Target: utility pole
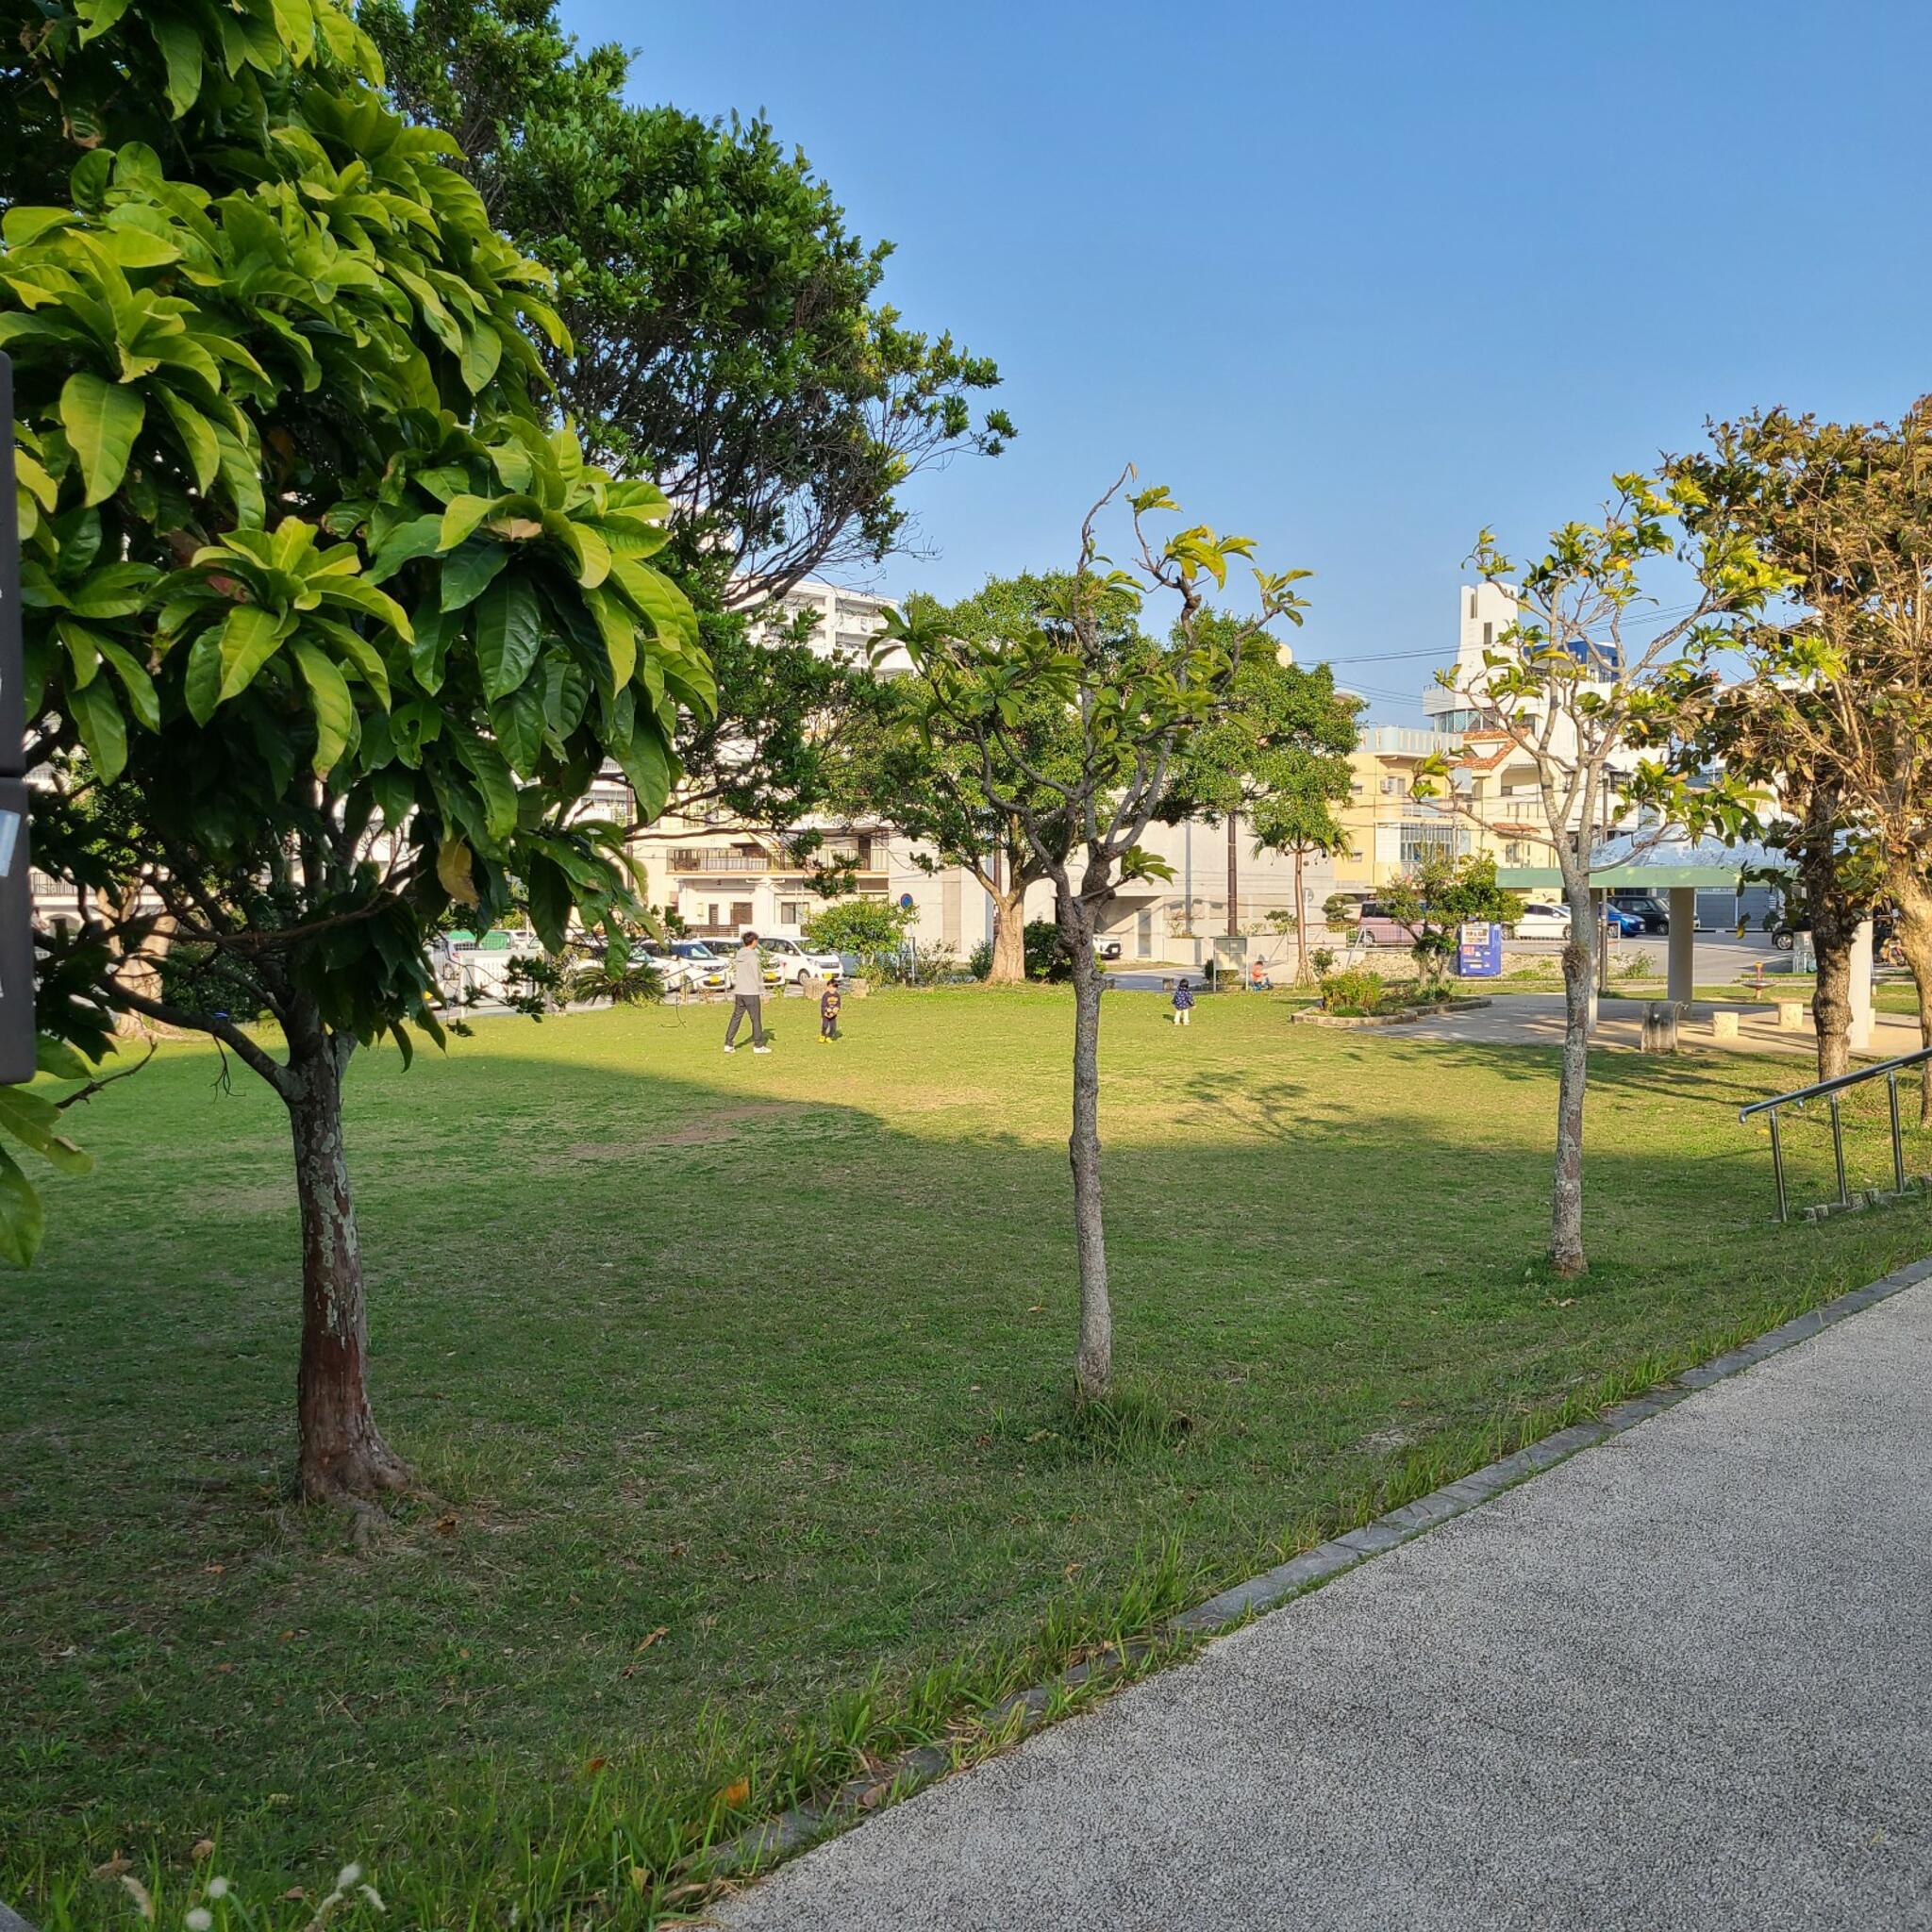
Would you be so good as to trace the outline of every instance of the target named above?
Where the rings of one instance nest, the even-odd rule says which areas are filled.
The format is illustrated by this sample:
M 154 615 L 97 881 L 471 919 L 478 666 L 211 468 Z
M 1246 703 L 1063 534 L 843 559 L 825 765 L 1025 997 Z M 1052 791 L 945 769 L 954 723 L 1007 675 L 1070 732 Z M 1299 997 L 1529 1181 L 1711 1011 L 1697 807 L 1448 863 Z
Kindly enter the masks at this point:
M 24 646 L 21 623 L 18 510 L 15 457 L 11 358 L 0 352 L 0 1084 L 25 1084 L 35 1074 L 34 974 L 31 887 L 28 854 L 28 789 L 25 782 Z

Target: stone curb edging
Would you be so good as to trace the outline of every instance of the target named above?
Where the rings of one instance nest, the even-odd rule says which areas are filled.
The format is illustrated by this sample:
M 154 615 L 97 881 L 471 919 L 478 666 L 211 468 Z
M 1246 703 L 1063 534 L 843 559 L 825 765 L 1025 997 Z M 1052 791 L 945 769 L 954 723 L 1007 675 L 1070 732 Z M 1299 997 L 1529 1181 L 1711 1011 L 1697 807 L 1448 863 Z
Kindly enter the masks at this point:
M 1274 1609 L 1377 1556 L 1481 1506 L 1510 1488 L 1677 1405 L 1702 1389 L 1729 1378 L 1932 1276 L 1931 1256 L 1785 1322 L 1751 1341 L 1681 1373 L 1647 1393 L 1613 1406 L 1594 1421 L 1570 1425 L 1363 1525 L 1322 1543 L 1172 1618 L 1151 1637 L 1128 1641 L 996 1705 L 981 1726 L 991 1733 L 1011 1724 L 1015 1742 L 1041 1725 L 1058 1697 L 1142 1659 L 1168 1640 L 1211 1636 L 1249 1618 Z M 715 1847 L 703 1858 L 706 1870 L 725 1877 L 803 1848 L 834 1828 L 936 1781 L 955 1766 L 952 1752 L 941 1745 L 926 1745 L 903 1755 L 880 1774 L 848 1781 L 823 1804 L 784 1812 Z
M 1462 1012 L 1488 1007 L 1492 1004 L 1491 996 L 1460 996 L 1422 1006 L 1392 1008 L 1367 1014 L 1350 1015 L 1331 1014 L 1315 1008 L 1303 1008 L 1291 1016 L 1293 1022 L 1339 1029 L 1354 1029 L 1402 1024 L 1436 1017 L 1444 1013 Z

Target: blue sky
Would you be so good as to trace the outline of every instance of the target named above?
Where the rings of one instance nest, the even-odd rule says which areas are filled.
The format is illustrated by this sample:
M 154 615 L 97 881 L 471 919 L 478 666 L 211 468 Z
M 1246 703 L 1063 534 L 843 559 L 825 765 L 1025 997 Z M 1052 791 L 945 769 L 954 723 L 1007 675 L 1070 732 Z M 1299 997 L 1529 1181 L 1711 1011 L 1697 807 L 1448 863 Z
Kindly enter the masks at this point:
M 1433 652 L 1451 653 L 1460 560 L 1486 522 L 1517 548 L 1600 502 L 1608 474 L 1697 441 L 1704 418 L 1775 403 L 1838 416 L 1890 415 L 1932 383 L 1932 294 L 1922 77 L 1932 56 L 1932 9 L 1914 4 L 1531 0 L 1357 0 L 1356 5 L 920 4 L 920 0 L 751 0 L 649 8 L 562 0 L 578 35 L 637 46 L 632 95 L 706 113 L 764 109 L 834 187 L 858 233 L 898 243 L 885 292 L 916 325 L 941 327 L 999 360 L 1021 437 L 998 461 L 962 460 L 913 492 L 929 560 L 894 559 L 882 587 L 958 594 L 990 575 L 1066 561 L 1084 506 L 1129 458 L 1200 519 L 1254 535 L 1266 563 L 1315 570 L 1300 658 L 1330 657 L 1386 720 L 1409 721 Z

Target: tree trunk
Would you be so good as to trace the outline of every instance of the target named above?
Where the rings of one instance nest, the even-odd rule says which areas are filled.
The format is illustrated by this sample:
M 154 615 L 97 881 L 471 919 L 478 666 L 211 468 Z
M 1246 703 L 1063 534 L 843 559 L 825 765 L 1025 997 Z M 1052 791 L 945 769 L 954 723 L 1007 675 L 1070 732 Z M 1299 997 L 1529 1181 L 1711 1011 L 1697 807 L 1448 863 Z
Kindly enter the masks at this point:
M 1835 1078 L 1850 1070 L 1850 959 L 1861 911 L 1848 904 L 1840 884 L 1834 800 L 1827 796 L 1808 800 L 1803 839 L 1796 849 L 1805 907 L 1810 915 L 1817 976 L 1812 1003 L 1820 1079 Z
M 1897 909 L 1897 936 L 1915 982 L 1923 1047 L 1932 1047 L 1932 887 L 1909 858 L 1892 861 L 1888 868 L 1888 886 Z M 1932 1076 L 1921 1068 L 1920 1125 L 1932 1127 Z
M 1079 1331 L 1074 1368 L 1076 1396 L 1083 1402 L 1106 1394 L 1111 1375 L 1111 1322 L 1103 1219 L 1098 1124 L 1098 1044 L 1103 977 L 1093 953 L 1091 917 L 1062 895 L 1058 924 L 1071 952 L 1075 1008 L 1072 1128 L 1069 1149 L 1073 1178 L 1079 1283 Z
M 1583 1136 L 1594 950 L 1591 895 L 1587 881 L 1566 880 L 1565 895 L 1573 924 L 1563 954 L 1565 1021 L 1560 1070 L 1558 1117 L 1553 1188 L 1550 1257 L 1557 1274 L 1567 1278 L 1584 1274 L 1588 1265 L 1583 1243 Z
M 344 1153 L 341 1077 L 354 1041 L 317 1028 L 290 1057 L 289 1070 L 295 1086 L 288 1098 L 292 1128 L 302 1239 L 303 1327 L 298 1379 L 299 1491 L 306 1500 L 339 1501 L 368 1498 L 407 1486 L 408 1471 L 385 1443 L 375 1423 L 366 1389 L 367 1332 L 359 1247 Z
M 1812 1006 L 1817 1042 L 1818 1075 L 1821 1080 L 1838 1077 L 1850 1070 L 1849 1034 L 1852 1019 L 1850 939 L 1820 924 L 1813 927 L 1816 976 Z
M 1238 814 L 1229 811 L 1226 821 L 1226 934 L 1236 936 L 1240 930 L 1238 908 L 1239 859 L 1238 853 Z
M 993 893 L 993 924 L 991 966 L 988 977 L 989 984 L 1014 985 L 1025 983 L 1024 898 L 1024 885 Z
M 1307 985 L 1308 977 L 1308 953 L 1306 925 L 1307 922 L 1303 876 L 1304 856 L 1303 848 L 1297 844 L 1293 851 L 1293 879 L 1295 929 L 1297 940 L 1297 965 L 1295 982 L 1297 986 Z

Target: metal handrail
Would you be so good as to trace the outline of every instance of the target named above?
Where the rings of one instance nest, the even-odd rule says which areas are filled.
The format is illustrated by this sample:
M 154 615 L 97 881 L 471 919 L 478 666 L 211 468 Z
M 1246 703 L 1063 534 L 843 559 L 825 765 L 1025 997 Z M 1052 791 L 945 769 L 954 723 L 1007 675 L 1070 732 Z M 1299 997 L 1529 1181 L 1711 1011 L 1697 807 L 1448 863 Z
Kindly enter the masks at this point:
M 1900 1071 L 1932 1060 L 1932 1047 L 1927 1047 L 1743 1107 L 1739 1113 L 1740 1124 L 1757 1114 L 1768 1113 L 1779 1222 L 1790 1220 L 1782 1158 L 1778 1109 L 1788 1105 L 1801 1108 L 1807 1100 L 1824 1097 L 1828 1100 L 1839 1205 L 1850 1206 L 1839 1095 L 1845 1089 L 1883 1076 L 1887 1083 L 1895 1193 L 1905 1192 L 1906 1181 L 1897 1082 Z

